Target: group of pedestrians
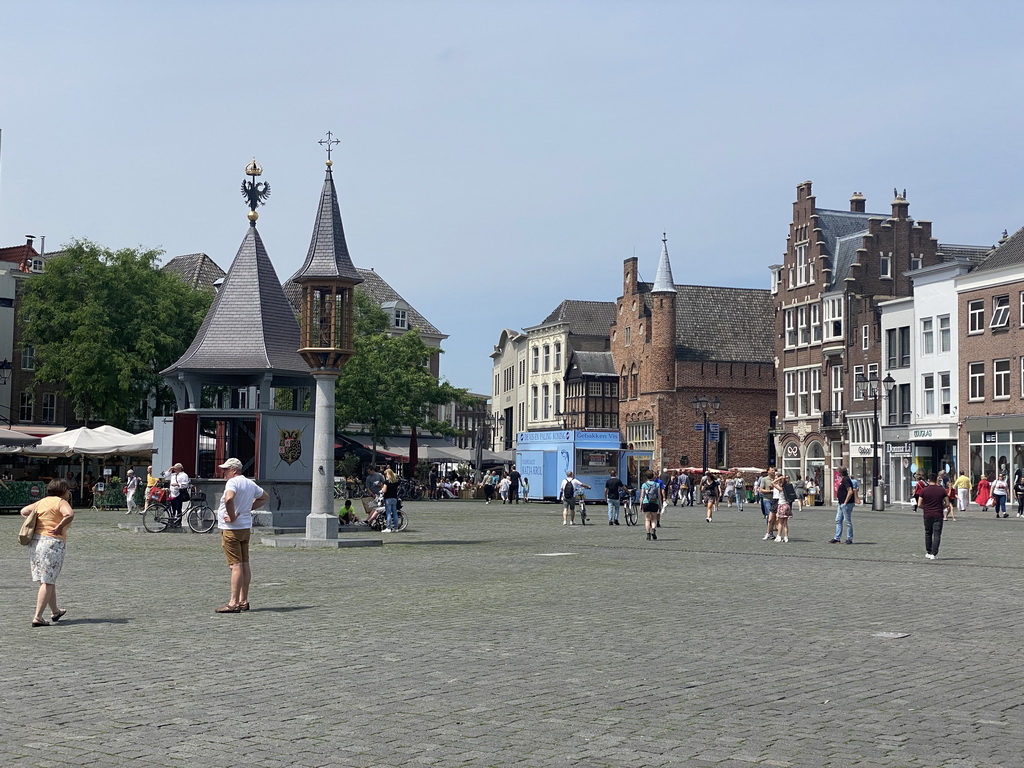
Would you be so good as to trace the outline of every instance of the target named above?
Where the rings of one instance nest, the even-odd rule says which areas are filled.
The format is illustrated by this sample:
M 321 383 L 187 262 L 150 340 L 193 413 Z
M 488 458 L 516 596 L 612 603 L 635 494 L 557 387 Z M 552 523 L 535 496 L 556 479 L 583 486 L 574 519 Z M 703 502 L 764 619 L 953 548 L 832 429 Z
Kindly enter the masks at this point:
M 56 585 L 65 557 L 68 531 L 76 514 L 70 503 L 70 487 L 65 479 L 59 478 L 48 482 L 45 497 L 22 508 L 20 514 L 27 518 L 36 515 L 29 548 L 30 571 L 33 581 L 39 583 L 31 627 L 41 627 L 58 623 L 68 612 L 58 606 Z M 252 512 L 260 508 L 269 498 L 269 494 L 254 482 L 243 475 L 243 463 L 238 458 L 229 458 L 219 467 L 224 471 L 225 487 L 216 512 L 216 519 L 222 535 L 221 542 L 230 572 L 230 597 L 228 603 L 216 609 L 216 613 L 238 613 L 250 610 L 248 592 L 251 581 L 249 546 L 253 521 Z M 50 612 L 49 621 L 44 615 L 48 608 Z M 172 470 L 178 467 L 180 475 L 181 464 L 175 464 Z
M 518 471 L 514 464 L 508 471 L 491 470 L 485 474 L 481 484 L 483 489 L 486 504 L 490 504 L 495 498 L 501 498 L 503 504 L 518 504 L 522 499 L 523 503 L 529 503 L 529 479 Z

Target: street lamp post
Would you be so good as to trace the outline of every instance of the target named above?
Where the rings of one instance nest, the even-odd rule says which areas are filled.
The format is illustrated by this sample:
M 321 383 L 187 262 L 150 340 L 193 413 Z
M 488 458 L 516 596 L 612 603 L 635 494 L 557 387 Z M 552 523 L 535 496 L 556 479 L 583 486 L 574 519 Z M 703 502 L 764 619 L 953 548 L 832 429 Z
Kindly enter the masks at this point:
M 477 477 L 480 479 L 482 471 L 483 451 L 485 435 L 489 438 L 494 421 L 494 416 L 490 413 L 485 413 L 481 419 L 478 425 L 476 444 L 476 469 Z
M 881 389 L 880 384 L 885 388 L 886 398 L 888 398 L 896 382 L 889 373 L 880 383 L 877 375 L 873 373 L 868 376 L 859 373 L 855 379 L 855 386 L 861 398 L 871 397 L 873 401 L 872 444 L 872 510 L 877 511 L 885 511 L 884 495 L 881 488 L 880 467 L 880 460 L 878 452 L 879 432 L 879 400 Z
M 705 396 L 693 396 L 691 403 L 696 415 L 703 418 L 703 459 L 702 474 L 706 475 L 708 471 L 709 415 L 718 411 L 722 405 L 720 399 L 716 396 L 710 399 Z

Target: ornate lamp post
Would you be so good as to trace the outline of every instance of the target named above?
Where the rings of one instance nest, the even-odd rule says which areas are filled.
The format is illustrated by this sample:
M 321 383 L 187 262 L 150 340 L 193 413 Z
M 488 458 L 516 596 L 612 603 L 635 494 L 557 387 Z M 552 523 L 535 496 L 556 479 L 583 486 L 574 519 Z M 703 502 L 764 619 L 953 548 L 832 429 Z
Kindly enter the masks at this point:
M 311 511 L 306 524 L 306 539 L 337 539 L 339 522 L 333 508 L 334 443 L 335 435 L 335 385 L 343 367 L 354 353 L 353 343 L 354 287 L 363 280 L 353 265 L 347 249 L 332 175 L 330 153 L 337 142 L 328 131 L 326 140 L 320 142 L 328 153 L 326 176 L 313 235 L 305 264 L 291 279 L 301 287 L 300 347 L 298 351 L 309 366 L 316 383 Z
M 693 397 L 691 403 L 696 415 L 703 418 L 703 465 L 702 474 L 707 474 L 708 470 L 709 417 L 709 414 L 717 412 L 721 406 L 721 400 L 716 396 L 710 399 L 703 395 Z
M 482 468 L 484 441 L 486 436 L 489 443 L 492 428 L 495 420 L 493 414 L 489 413 L 485 413 L 478 423 L 475 450 L 475 466 L 477 478 L 482 477 Z
M 880 486 L 880 461 L 878 453 L 879 429 L 879 399 L 881 388 L 879 384 L 883 385 L 888 398 L 896 382 L 889 373 L 880 383 L 877 374 L 873 373 L 868 376 L 859 373 L 855 379 L 855 387 L 861 398 L 871 397 L 873 401 L 872 444 L 872 509 L 876 511 L 884 511 L 885 507 L 883 495 Z

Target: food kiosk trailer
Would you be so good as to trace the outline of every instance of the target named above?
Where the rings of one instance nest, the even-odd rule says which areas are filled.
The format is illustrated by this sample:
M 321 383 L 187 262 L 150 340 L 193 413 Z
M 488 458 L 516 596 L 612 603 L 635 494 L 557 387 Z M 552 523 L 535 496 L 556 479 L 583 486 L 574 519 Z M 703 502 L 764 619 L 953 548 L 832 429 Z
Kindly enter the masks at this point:
M 617 431 L 584 430 L 547 430 L 534 432 L 521 432 L 517 434 L 516 466 L 520 474 L 528 478 L 532 497 L 558 500 L 560 487 L 568 471 L 572 471 L 581 482 L 592 487 L 584 492 L 588 501 L 603 501 L 605 481 L 609 478 L 609 469 L 615 468 L 620 478 L 634 489 L 640 481 L 640 474 L 651 467 L 652 451 L 628 450 Z

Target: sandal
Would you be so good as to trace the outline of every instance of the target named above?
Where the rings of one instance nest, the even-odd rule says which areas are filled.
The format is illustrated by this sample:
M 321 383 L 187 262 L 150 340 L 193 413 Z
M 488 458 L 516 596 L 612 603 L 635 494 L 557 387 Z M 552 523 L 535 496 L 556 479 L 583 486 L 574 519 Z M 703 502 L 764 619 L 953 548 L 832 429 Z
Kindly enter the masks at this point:
M 241 611 L 240 607 L 236 605 L 227 604 L 216 609 L 215 612 L 220 613 L 237 613 Z
M 50 626 L 49 622 L 48 622 L 43 619 L 32 619 L 32 627 L 37 627 Z
M 238 609 L 243 612 L 251 610 L 250 609 L 249 601 L 245 601 L 238 604 Z
M 65 609 L 52 614 L 50 618 L 52 622 L 57 623 L 68 611 Z

